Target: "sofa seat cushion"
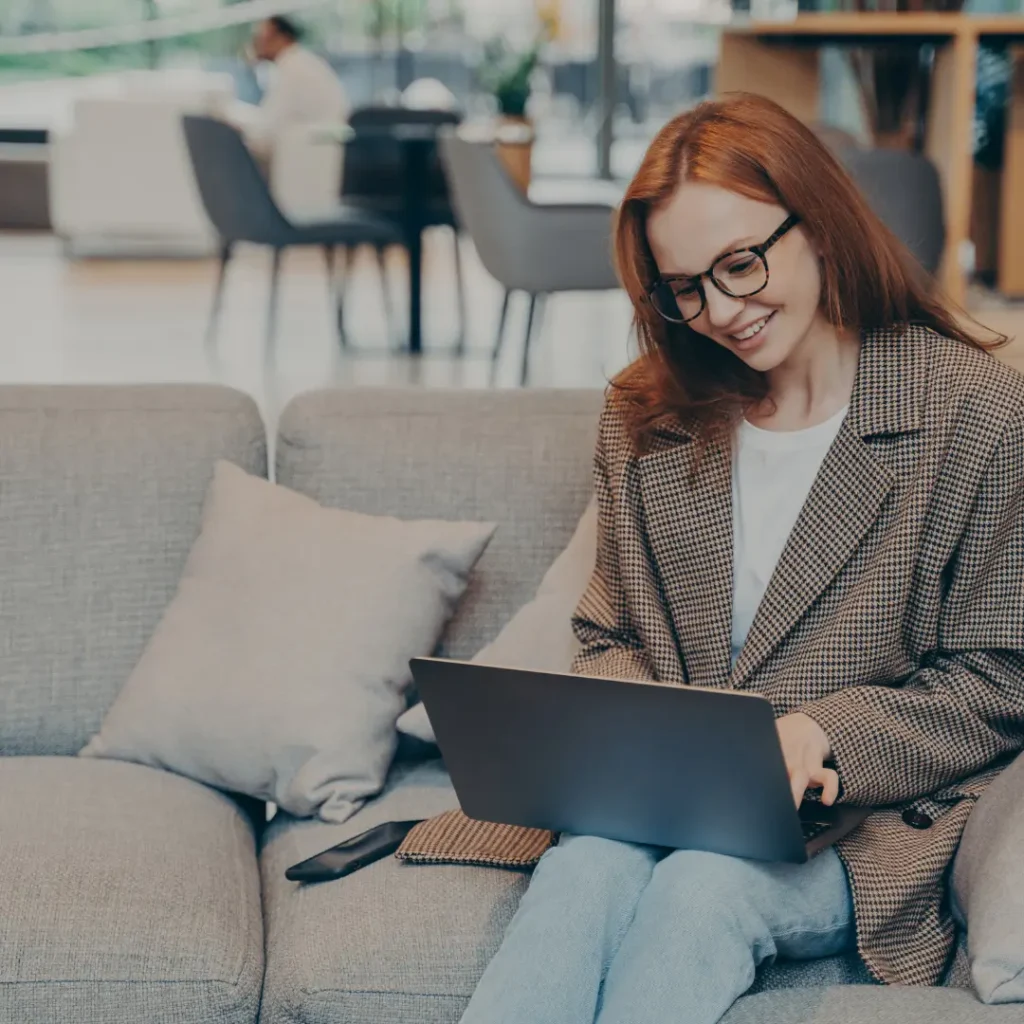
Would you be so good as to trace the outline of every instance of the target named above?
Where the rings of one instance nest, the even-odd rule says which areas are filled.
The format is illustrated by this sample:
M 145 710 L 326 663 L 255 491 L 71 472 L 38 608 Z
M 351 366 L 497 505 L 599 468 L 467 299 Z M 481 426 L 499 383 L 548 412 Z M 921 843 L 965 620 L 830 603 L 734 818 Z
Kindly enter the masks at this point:
M 110 1024 L 252 1023 L 257 1016 L 263 963 L 259 878 L 251 823 L 233 800 L 179 777 L 134 764 L 69 758 L 0 757 L 0 1020 L 42 1024 L 88 1021 Z
M 807 987 L 765 992 L 740 999 L 722 1019 L 720 1024 L 1021 1024 L 1024 1014 L 1020 1005 L 986 1006 L 970 992 L 958 989 L 891 986 L 840 985 L 829 987 Z
M 267 937 L 267 967 L 260 1024 L 456 1024 L 487 963 L 495 953 L 528 882 L 527 873 L 450 865 L 428 866 L 404 865 L 389 857 L 341 880 L 306 887 L 285 880 L 285 868 L 382 822 L 431 816 L 457 806 L 455 794 L 439 760 L 395 766 L 384 793 L 342 826 L 278 816 L 266 830 L 261 857 Z M 778 963 L 760 974 L 758 989 L 802 985 L 824 985 L 871 980 L 857 958 L 850 956 L 799 964 Z
M 438 759 L 394 766 L 383 794 L 342 825 L 297 820 L 279 813 L 266 829 L 260 861 L 263 882 L 267 964 L 260 1024 L 300 1024 L 351 1022 L 362 1024 L 456 1022 L 472 989 L 500 941 L 501 935 L 527 885 L 527 874 L 453 866 L 424 867 L 402 864 L 390 856 L 342 880 L 306 886 L 285 880 L 286 867 L 382 822 L 430 816 L 459 806 L 449 780 Z

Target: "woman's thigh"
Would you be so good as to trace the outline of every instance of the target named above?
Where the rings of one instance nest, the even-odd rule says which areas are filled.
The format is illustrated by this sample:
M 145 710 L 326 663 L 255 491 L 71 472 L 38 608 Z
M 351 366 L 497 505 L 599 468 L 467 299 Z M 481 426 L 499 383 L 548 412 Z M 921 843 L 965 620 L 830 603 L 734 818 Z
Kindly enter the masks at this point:
M 716 917 L 729 910 L 738 915 L 761 941 L 770 937 L 776 952 L 790 959 L 808 959 L 841 953 L 855 947 L 855 929 L 852 899 L 845 869 L 835 849 L 827 849 L 804 864 L 764 863 L 698 851 L 675 851 L 661 860 L 652 875 L 645 898 L 686 913 L 692 925 L 699 928 L 704 917 L 711 928 Z

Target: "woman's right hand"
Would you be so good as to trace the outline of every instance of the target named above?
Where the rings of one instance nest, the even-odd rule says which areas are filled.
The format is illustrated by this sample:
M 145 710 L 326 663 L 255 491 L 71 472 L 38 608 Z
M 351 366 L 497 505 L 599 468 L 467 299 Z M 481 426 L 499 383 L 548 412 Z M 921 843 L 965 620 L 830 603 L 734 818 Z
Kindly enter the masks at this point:
M 831 754 L 831 745 L 827 735 L 815 720 L 804 714 L 796 712 L 775 720 L 795 802 L 798 808 L 803 801 L 805 792 L 810 787 L 822 787 L 822 804 L 832 805 L 839 796 L 839 778 L 836 770 L 824 767 Z

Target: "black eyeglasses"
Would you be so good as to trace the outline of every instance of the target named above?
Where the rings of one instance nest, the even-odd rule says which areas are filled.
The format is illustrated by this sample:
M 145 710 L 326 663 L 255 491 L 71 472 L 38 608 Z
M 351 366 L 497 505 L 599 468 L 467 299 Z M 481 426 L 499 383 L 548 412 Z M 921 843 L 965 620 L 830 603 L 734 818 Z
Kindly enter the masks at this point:
M 705 310 L 706 300 L 703 279 L 707 278 L 725 295 L 735 298 L 747 298 L 763 290 L 768 285 L 769 269 L 765 253 L 799 222 L 799 218 L 793 214 L 762 244 L 733 251 L 720 256 L 708 270 L 697 275 L 660 278 L 648 294 L 653 306 L 665 320 L 675 323 L 686 323 L 698 317 Z

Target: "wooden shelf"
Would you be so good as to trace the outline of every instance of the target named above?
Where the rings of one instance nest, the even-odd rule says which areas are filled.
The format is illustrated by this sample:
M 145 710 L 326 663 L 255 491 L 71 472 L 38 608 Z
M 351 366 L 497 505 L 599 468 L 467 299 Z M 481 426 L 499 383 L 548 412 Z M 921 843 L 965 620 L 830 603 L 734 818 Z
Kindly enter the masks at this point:
M 909 12 L 870 12 L 866 13 L 837 13 L 803 14 L 790 21 L 738 21 L 726 25 L 723 32 L 766 39 L 774 37 L 788 42 L 820 45 L 829 42 L 839 44 L 863 41 L 882 41 L 892 37 L 912 41 L 938 41 L 966 35 L 972 38 L 1024 38 L 1024 15 L 1002 15 L 974 16 L 955 13 Z

